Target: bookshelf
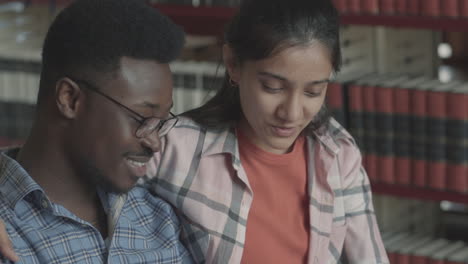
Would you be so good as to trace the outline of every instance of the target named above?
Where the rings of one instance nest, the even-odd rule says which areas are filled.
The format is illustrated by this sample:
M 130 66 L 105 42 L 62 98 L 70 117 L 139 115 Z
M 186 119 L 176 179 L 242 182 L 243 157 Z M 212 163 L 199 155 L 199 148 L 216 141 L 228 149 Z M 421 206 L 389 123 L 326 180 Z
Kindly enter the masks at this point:
M 441 191 L 425 188 L 409 186 L 400 185 L 396 184 L 374 183 L 372 185 L 372 191 L 378 194 L 394 196 L 413 199 L 433 201 L 437 202 L 442 201 L 447 201 L 464 204 L 468 205 L 468 194 L 460 193 L 449 191 Z
M 434 30 L 456 32 L 468 32 L 468 19 L 466 18 L 433 17 L 421 16 L 412 16 L 390 15 L 350 15 L 342 15 L 341 20 L 342 24 L 357 25 L 380 26 L 403 28 L 428 29 Z
M 186 5 L 168 4 L 151 4 L 156 8 L 167 15 L 177 23 L 183 26 L 186 31 L 191 34 L 221 36 L 225 25 L 235 13 L 236 9 L 232 7 L 210 6 L 205 6 L 195 7 Z M 358 14 L 341 14 L 341 21 L 343 25 L 380 26 L 399 28 L 404 28 L 423 29 L 440 31 L 461 32 L 468 32 L 468 18 L 431 17 L 427 16 L 380 15 Z M 419 187 L 380 183 L 376 183 L 372 185 L 374 193 L 416 199 L 435 201 L 441 201 L 445 200 L 459 203 L 468 204 L 468 194 L 445 191 L 440 191 Z
M 170 17 L 174 22 L 182 26 L 187 33 L 197 35 L 210 35 L 221 36 L 224 29 L 224 27 L 231 17 L 235 14 L 236 10 L 237 9 L 229 7 L 207 6 L 193 7 L 188 5 L 166 4 L 150 4 L 163 13 Z
M 183 26 L 187 33 L 203 35 L 219 35 L 223 32 L 224 26 L 234 14 L 237 9 L 230 7 L 208 6 L 193 7 L 187 5 L 167 4 L 151 4 L 156 8 L 167 15 L 177 23 Z M 343 14 L 341 17 L 341 23 L 345 25 L 382 26 L 401 28 L 429 29 L 434 30 L 456 32 L 468 32 L 468 18 L 433 17 L 423 16 L 384 15 L 352 14 Z
M 408 181 L 409 185 L 383 183 L 378 179 L 372 182 L 372 189 L 379 202 L 380 207 L 386 209 L 380 212 L 378 219 L 384 219 L 384 224 L 380 223 L 381 227 L 394 227 L 401 219 L 400 215 L 413 216 L 404 218 L 417 224 L 417 228 L 426 232 L 431 233 L 439 219 L 433 215 L 440 201 L 448 201 L 468 205 L 468 193 L 460 193 L 449 191 L 441 191 L 424 187 L 414 186 L 414 181 Z M 168 4 L 150 4 L 182 26 L 187 33 L 195 35 L 215 36 L 220 37 L 226 24 L 236 12 L 236 7 L 208 6 L 195 7 L 186 5 Z M 421 16 L 353 14 L 348 13 L 341 15 L 341 24 L 346 25 L 356 25 L 369 27 L 371 32 L 375 26 L 402 29 L 418 29 L 457 32 L 468 32 L 468 18 L 429 17 Z M 205 65 L 201 67 L 199 62 L 184 61 L 179 65 L 171 65 L 174 75 L 174 96 L 176 103 L 174 107 L 178 113 L 198 105 L 210 91 L 205 90 L 207 81 L 216 81 L 216 65 Z M 369 53 L 372 47 L 366 49 L 362 48 L 362 44 L 375 39 L 366 39 L 367 31 L 356 38 L 356 32 L 350 26 L 343 30 L 344 35 L 342 39 L 354 44 L 342 47 L 348 51 L 357 45 L 366 54 L 356 53 L 344 59 L 363 64 L 361 68 L 371 64 L 366 60 L 358 59 Z M 0 68 L 10 71 L 14 71 L 18 68 L 26 72 L 37 72 L 38 63 L 21 63 L 5 60 L 0 61 Z M 47 3 L 60 6 L 70 0 L 30 0 L 34 3 Z M 13 144 L 20 144 L 22 136 L 12 142 L 11 138 L 0 138 L 0 147 Z M 19 113 L 25 112 L 21 107 L 27 107 L 26 104 L 18 105 Z M 388 45 L 378 45 L 384 51 L 388 51 Z M 388 39 L 396 39 L 390 36 L 379 43 L 386 43 Z M 14 124 L 14 127 L 21 127 L 23 124 Z M 8 117 L 13 120 L 22 120 L 19 118 Z M 404 39 L 408 36 L 402 35 L 399 39 Z M 409 67 L 405 67 L 405 71 L 410 72 Z M 34 79 L 31 83 L 38 83 Z M 394 57 L 392 52 L 389 57 Z M 430 66 L 434 63 L 426 63 Z M 0 132 L 2 127 L 0 121 Z M 374 56 L 368 59 L 373 60 Z

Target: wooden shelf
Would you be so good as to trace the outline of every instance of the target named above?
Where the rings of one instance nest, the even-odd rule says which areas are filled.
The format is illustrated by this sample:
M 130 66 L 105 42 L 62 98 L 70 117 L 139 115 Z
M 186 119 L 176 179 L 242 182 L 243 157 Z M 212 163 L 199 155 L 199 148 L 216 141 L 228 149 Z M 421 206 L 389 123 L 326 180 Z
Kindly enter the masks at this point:
M 222 36 L 225 26 L 235 13 L 237 9 L 229 7 L 214 7 L 210 6 L 194 7 L 186 5 L 166 4 L 151 4 L 157 9 L 171 18 L 176 23 L 182 26 L 186 32 L 190 34 Z M 358 25 L 381 26 L 407 28 L 428 29 L 432 30 L 468 32 L 468 18 L 458 18 L 458 19 L 439 17 L 374 15 L 357 15 L 345 14 L 340 16 L 342 25 Z M 441 201 L 445 200 L 460 203 L 468 204 L 468 194 L 463 194 L 447 191 L 441 191 L 405 186 L 376 183 L 372 185 L 374 193 L 423 200 Z
M 156 8 L 171 18 L 176 23 L 183 26 L 186 32 L 191 34 L 206 35 L 212 35 L 221 36 L 226 24 L 235 13 L 236 9 L 231 7 L 211 6 L 192 7 L 188 5 L 166 4 L 151 4 Z M 380 26 L 407 28 L 427 29 L 444 31 L 461 32 L 468 32 L 468 18 L 427 17 L 421 16 L 380 15 L 369 15 L 365 14 L 361 15 L 343 14 L 341 17 L 341 23 L 345 25 L 357 25 Z
M 468 31 L 468 18 L 458 18 L 436 17 L 413 16 L 385 15 L 341 15 L 341 23 L 349 25 L 358 25 L 381 26 L 405 28 L 428 29 L 433 30 L 457 32 L 464 32 Z
M 235 8 L 225 7 L 216 7 L 212 6 L 208 7 L 204 6 L 200 7 L 196 7 L 172 4 L 151 4 L 157 9 L 171 18 L 176 23 L 182 26 L 187 34 L 221 36 L 222 36 L 225 27 L 231 17 L 235 14 L 236 10 Z
M 468 194 L 459 193 L 452 191 L 442 191 L 423 188 L 403 186 L 399 185 L 388 184 L 378 183 L 372 183 L 372 190 L 374 194 L 388 195 L 406 198 L 423 200 L 440 201 L 449 201 L 459 203 L 468 204 Z

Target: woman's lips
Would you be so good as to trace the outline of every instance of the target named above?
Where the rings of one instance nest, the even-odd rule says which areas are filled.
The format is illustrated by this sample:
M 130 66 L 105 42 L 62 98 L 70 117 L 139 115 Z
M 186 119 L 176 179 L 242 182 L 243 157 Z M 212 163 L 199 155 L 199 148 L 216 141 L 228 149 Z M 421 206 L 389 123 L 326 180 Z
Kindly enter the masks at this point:
M 296 131 L 296 128 L 294 127 L 286 127 L 272 126 L 272 127 L 274 134 L 280 137 L 289 137 L 294 135 Z

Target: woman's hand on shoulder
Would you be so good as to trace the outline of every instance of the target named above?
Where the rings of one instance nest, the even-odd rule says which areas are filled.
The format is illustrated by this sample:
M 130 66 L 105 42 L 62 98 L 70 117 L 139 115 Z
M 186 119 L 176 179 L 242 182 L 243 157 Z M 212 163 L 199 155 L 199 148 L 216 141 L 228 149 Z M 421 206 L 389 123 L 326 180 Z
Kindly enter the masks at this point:
M 19 257 L 15 254 L 13 247 L 13 246 L 10 240 L 3 221 L 1 219 L 0 221 L 0 256 L 2 256 L 6 259 L 10 260 L 14 262 L 19 261 Z

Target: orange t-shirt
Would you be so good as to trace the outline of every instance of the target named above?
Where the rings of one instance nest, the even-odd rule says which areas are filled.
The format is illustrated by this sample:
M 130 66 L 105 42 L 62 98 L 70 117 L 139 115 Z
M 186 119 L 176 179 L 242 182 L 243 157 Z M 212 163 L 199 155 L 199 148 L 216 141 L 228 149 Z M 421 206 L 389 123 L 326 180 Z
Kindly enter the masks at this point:
M 291 152 L 279 155 L 266 152 L 254 145 L 238 130 L 239 147 L 241 163 L 245 170 L 251 187 L 253 191 L 253 201 L 248 216 L 246 234 L 246 240 L 242 260 L 243 264 L 270 263 L 307 263 L 309 243 L 309 202 L 307 188 L 307 157 L 305 137 L 301 136 L 297 139 Z

